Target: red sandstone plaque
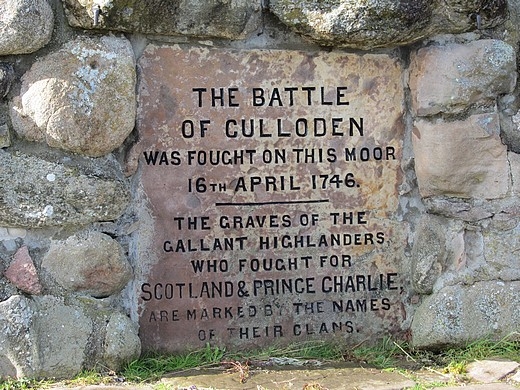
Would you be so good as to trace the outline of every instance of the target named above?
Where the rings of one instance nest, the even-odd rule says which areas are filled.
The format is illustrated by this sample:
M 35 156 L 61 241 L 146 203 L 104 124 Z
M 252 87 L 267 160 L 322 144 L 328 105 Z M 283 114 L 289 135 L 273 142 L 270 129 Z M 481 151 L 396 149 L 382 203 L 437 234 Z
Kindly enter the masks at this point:
M 150 45 L 140 60 L 139 111 L 139 173 L 142 198 L 137 256 L 139 264 L 137 293 L 142 342 L 145 350 L 172 351 L 195 348 L 206 345 L 249 346 L 321 339 L 339 339 L 349 344 L 402 331 L 406 314 L 403 308 L 405 283 L 401 275 L 407 227 L 397 221 L 398 193 L 401 182 L 403 94 L 400 63 L 387 55 L 360 55 L 335 52 L 308 53 L 293 51 L 257 50 L 247 51 Z

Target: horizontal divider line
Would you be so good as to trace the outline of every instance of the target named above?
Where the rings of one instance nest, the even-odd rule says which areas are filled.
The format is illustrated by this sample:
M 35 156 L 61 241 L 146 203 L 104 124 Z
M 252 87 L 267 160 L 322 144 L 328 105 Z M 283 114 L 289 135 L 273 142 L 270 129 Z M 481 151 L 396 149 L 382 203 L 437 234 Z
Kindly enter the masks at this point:
M 302 204 L 328 203 L 329 199 L 320 199 L 316 200 L 304 200 L 282 201 L 256 202 L 219 202 L 215 203 L 215 207 L 226 206 L 254 206 L 275 205 L 279 205 Z

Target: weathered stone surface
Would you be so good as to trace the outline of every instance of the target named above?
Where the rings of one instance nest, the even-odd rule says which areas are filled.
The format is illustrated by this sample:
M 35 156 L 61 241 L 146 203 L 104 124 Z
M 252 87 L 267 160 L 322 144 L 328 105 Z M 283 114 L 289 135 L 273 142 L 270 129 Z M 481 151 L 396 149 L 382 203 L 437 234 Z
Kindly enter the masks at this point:
M 432 295 L 427 296 L 415 312 L 411 327 L 413 344 L 418 347 L 427 347 L 434 348 L 446 345 L 455 345 L 487 337 L 501 338 L 517 330 L 520 319 L 520 282 L 487 281 L 474 283 L 473 285 L 457 285 L 445 287 Z
M 411 269 L 412 285 L 415 291 L 421 294 L 431 294 L 435 282 L 446 266 L 446 242 L 447 224 L 445 220 L 439 217 L 427 215 L 423 216 L 416 229 L 416 235 L 412 252 L 412 262 Z
M 512 384 L 516 384 L 520 383 L 520 371 L 517 371 L 514 375 L 509 378 L 510 381 L 514 383 Z
M 490 384 L 468 384 L 464 386 L 464 390 L 514 390 L 517 388 L 512 385 L 504 383 L 494 383 Z M 454 386 L 444 387 L 445 386 L 436 388 L 436 390 L 460 390 L 462 386 Z
M 422 199 L 424 204 L 429 213 L 441 215 L 452 218 L 468 221 L 477 221 L 494 216 L 493 207 L 481 200 L 456 198 L 450 197 L 433 197 L 431 198 Z
M 261 21 L 261 0 L 207 1 L 193 0 L 189 1 L 173 0 L 166 1 L 156 0 L 149 0 L 145 2 L 137 0 L 96 1 L 92 0 L 64 0 L 66 13 L 70 25 L 90 29 L 96 28 L 149 34 L 172 35 L 185 35 L 201 37 L 215 37 L 233 39 L 241 38 L 258 27 Z M 94 26 L 94 6 L 99 6 L 99 17 L 97 26 Z
M 502 39 L 510 44 L 514 47 L 516 47 L 520 41 L 520 31 L 516 28 L 520 23 L 520 4 L 519 0 L 508 0 L 508 12 L 509 16 L 503 26 L 504 33 L 503 34 Z
M 444 243 L 447 255 L 442 274 L 437 277 L 430 292 L 436 293 L 444 287 L 458 284 L 465 285 L 472 285 L 479 282 L 487 282 L 499 280 L 504 281 L 515 281 L 520 279 L 520 271 L 515 264 L 516 260 L 515 256 L 520 246 L 518 238 L 518 219 L 507 219 L 496 222 L 496 217 L 486 222 L 487 228 L 480 228 L 462 223 L 447 226 L 446 233 L 447 239 Z
M 134 55 L 129 40 L 112 36 L 104 36 L 100 38 L 87 38 L 81 37 L 66 43 L 62 49 L 46 56 L 34 64 L 23 77 L 20 95 L 14 98 L 11 107 L 11 117 L 14 128 L 19 135 L 31 141 L 47 142 L 49 146 L 90 156 L 102 156 L 119 147 L 134 127 L 136 107 L 135 86 L 136 79 Z
M 139 357 L 141 350 L 141 343 L 138 334 L 138 329 L 137 324 L 133 323 L 128 317 L 120 313 L 116 312 L 111 315 L 106 328 L 106 334 L 104 344 L 103 362 L 105 366 L 111 369 L 116 370 L 120 368 L 125 364 Z
M 28 250 L 27 246 L 22 246 L 15 254 L 14 259 L 10 265 L 6 270 L 4 274 L 5 277 L 18 288 L 23 291 L 30 294 L 40 294 L 42 290 L 42 287 L 39 280 L 38 274 Z
M 11 144 L 11 139 L 9 129 L 6 123 L 2 125 L 0 125 L 0 148 L 5 148 L 10 146 Z
M 471 362 L 467 367 L 467 376 L 473 380 L 483 383 L 489 383 L 498 382 L 503 379 L 508 375 L 514 372 L 520 365 L 520 363 L 514 361 L 500 360 L 491 360 L 487 359 Z
M 123 212 L 129 201 L 129 193 L 126 184 L 117 178 L 116 169 L 109 164 L 99 161 L 88 161 L 89 165 L 77 159 L 72 167 L 70 161 L 62 163 L 51 162 L 21 153 L 10 154 L 0 149 L 0 225 L 15 227 L 31 227 L 75 225 L 83 225 L 93 222 L 117 219 Z
M 93 327 L 92 320 L 86 316 L 81 308 L 65 304 L 62 299 L 51 296 L 34 297 L 32 305 L 33 313 L 31 325 L 34 336 L 32 350 L 37 354 L 39 361 L 38 370 L 34 373 L 34 377 L 55 377 L 60 378 L 71 377 L 79 373 L 82 369 L 88 353 L 88 345 Z
M 502 138 L 503 142 L 507 145 L 509 150 L 515 153 L 520 153 L 520 110 L 515 115 L 509 116 L 504 113 L 501 113 L 501 130 Z
M 438 277 L 432 290 L 435 293 L 447 286 L 457 285 L 455 284 L 471 285 L 477 282 L 493 280 L 497 278 L 497 274 L 496 269 L 489 265 L 484 258 L 482 232 L 471 230 L 466 230 L 462 228 L 457 232 L 450 232 L 450 236 L 446 243 L 448 255 L 445 268 L 442 274 Z
M 5 356 L 0 355 L 0 378 L 16 377 L 17 376 L 17 372 L 16 368 L 9 359 Z
M 231 347 L 288 343 L 312 338 L 346 340 L 350 345 L 384 334 L 399 334 L 407 316 L 408 266 L 404 266 L 407 224 L 395 220 L 399 204 L 403 134 L 404 95 L 401 63 L 390 55 L 269 50 L 238 50 L 149 45 L 140 59 L 139 142 L 140 183 L 145 196 L 138 206 L 141 211 L 135 292 L 139 303 L 140 333 L 145 350 L 175 351 L 203 347 L 205 336 Z M 252 316 L 214 316 L 206 321 L 204 312 L 217 305 L 252 312 Z M 175 305 L 179 321 L 160 322 L 160 313 Z M 319 311 L 303 313 L 302 301 L 322 306 Z M 351 289 L 354 278 L 365 281 L 364 287 Z M 365 310 L 355 310 L 356 305 L 367 305 Z M 201 119 L 206 129 L 199 129 Z M 152 222 L 143 215 L 150 213 Z
M 443 46 L 430 46 L 419 49 L 412 58 L 409 82 L 412 96 L 412 107 L 415 113 L 420 116 L 427 116 L 442 113 L 457 113 L 465 110 L 470 106 L 479 103 L 494 106 L 497 96 L 506 93 L 512 92 L 516 82 L 516 56 L 515 51 L 510 45 L 498 40 L 480 40 L 464 44 L 450 44 Z
M 0 4 L 0 30 L 2 33 L 0 36 L 0 55 L 21 54 L 34 52 L 47 44 L 51 38 L 54 22 L 54 17 L 52 9 L 47 0 L 2 0 Z
M 0 63 L 0 97 L 4 98 L 8 93 L 10 91 L 11 85 L 13 81 L 15 76 L 14 74 L 14 70 L 12 65 L 8 63 Z
M 416 387 L 414 381 L 392 370 L 382 370 L 365 366 L 361 367 L 332 367 L 324 365 L 318 369 L 312 366 L 312 362 L 294 358 L 294 365 L 290 366 L 291 360 L 273 358 L 269 360 L 276 367 L 277 362 L 287 365 L 282 368 L 278 367 L 274 369 L 254 370 L 254 374 L 247 379 L 247 387 L 254 389 L 300 389 L 369 390 L 396 390 L 411 389 Z M 242 390 L 245 386 L 236 375 L 230 375 L 225 371 L 216 372 L 210 369 L 199 369 L 201 370 L 187 372 L 182 375 L 163 378 L 161 382 L 166 388 L 181 389 L 190 389 L 235 390 Z M 485 389 L 488 390 L 516 390 L 512 389 Z M 84 389 L 88 390 L 104 390 L 102 389 Z M 478 390 L 469 388 L 464 390 Z M 311 367 L 307 366 L 308 362 Z
M 0 227 L 0 240 L 13 240 L 16 238 L 23 238 L 27 235 L 27 231 L 26 229 L 16 228 L 6 228 Z
M 420 194 L 424 197 L 445 195 L 463 198 L 476 198 L 491 199 L 504 197 L 509 189 L 509 166 L 506 147 L 501 143 L 499 122 L 496 114 L 483 114 L 472 116 L 466 120 L 450 122 L 441 121 L 431 122 L 424 120 L 416 120 L 412 137 L 415 159 L 415 165 Z
M 33 378 L 66 377 L 70 378 L 84 369 L 90 369 L 101 365 L 119 370 L 123 364 L 139 356 L 140 346 L 136 325 L 131 322 L 129 318 L 118 312 L 109 313 L 106 307 L 94 309 L 84 302 L 47 295 L 29 298 L 16 294 L 0 304 L 0 378 L 4 376 Z
M 269 4 L 270 10 L 284 23 L 296 31 L 323 45 L 338 46 L 365 49 L 380 47 L 403 45 L 441 33 L 459 33 L 476 29 L 476 11 L 481 16 L 482 28 L 491 27 L 503 21 L 507 13 L 507 4 L 504 0 L 496 1 L 492 0 L 482 1 L 471 0 L 425 1 L 426 0 L 405 2 L 392 0 L 351 1 L 341 0 L 331 0 L 323 1 L 307 0 L 295 2 L 291 0 L 271 0 Z
M 487 265 L 493 268 L 493 276 L 497 279 L 506 281 L 511 280 L 520 280 L 520 270 L 518 266 L 518 252 L 520 252 L 520 225 L 516 225 L 514 228 L 506 230 L 491 229 L 483 231 L 483 254 L 486 261 Z
M 509 152 L 511 153 L 508 153 L 509 162 L 510 160 L 512 179 L 512 188 L 513 194 L 518 195 L 520 195 L 520 155 L 515 153 Z
M 83 233 L 71 236 L 64 241 L 53 241 L 49 250 L 42 261 L 42 269 L 49 273 L 58 284 L 68 290 L 97 297 L 106 297 L 121 291 L 132 276 L 131 268 L 120 245 L 108 235 L 97 232 L 83 232 Z
M 34 312 L 30 304 L 30 300 L 20 295 L 15 295 L 0 303 L 0 364 L 0 377 L 6 376 L 31 377 L 38 371 L 39 362 L 37 352 L 38 348 L 32 330 L 32 319 Z

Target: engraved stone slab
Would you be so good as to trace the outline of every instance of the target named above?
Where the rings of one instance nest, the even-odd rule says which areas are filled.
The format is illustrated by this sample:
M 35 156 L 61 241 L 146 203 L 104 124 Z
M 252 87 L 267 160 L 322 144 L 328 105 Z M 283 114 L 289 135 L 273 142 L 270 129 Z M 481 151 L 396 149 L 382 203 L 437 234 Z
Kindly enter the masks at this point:
M 386 55 L 260 50 L 245 51 L 149 45 L 140 60 L 138 129 L 141 137 L 138 147 L 141 197 L 140 220 L 136 249 L 138 260 L 136 295 L 144 350 L 172 351 L 200 347 L 207 343 L 235 347 L 339 338 L 350 344 L 405 331 L 407 282 L 402 272 L 407 226 L 397 221 L 398 191 L 402 181 L 403 93 L 400 62 Z

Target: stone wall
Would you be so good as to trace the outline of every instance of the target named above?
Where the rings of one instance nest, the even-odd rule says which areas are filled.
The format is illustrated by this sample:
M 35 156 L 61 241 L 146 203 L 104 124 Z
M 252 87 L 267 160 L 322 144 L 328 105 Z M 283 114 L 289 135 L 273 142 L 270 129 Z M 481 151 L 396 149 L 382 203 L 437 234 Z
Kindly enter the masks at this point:
M 275 49 L 347 53 L 361 56 L 370 54 L 396 58 L 403 68 L 398 80 L 404 91 L 403 181 L 395 220 L 410 226 L 402 261 L 407 265 L 409 287 L 398 337 L 408 337 L 415 346 L 435 348 L 488 336 L 501 337 L 517 330 L 520 322 L 520 156 L 520 119 L 517 83 L 517 56 L 520 4 L 516 0 L 382 1 L 367 2 L 258 0 L 208 1 L 6 0 L 0 1 L 2 33 L 0 39 L 0 201 L 0 376 L 64 377 L 92 367 L 117 368 L 140 355 L 136 280 L 143 272 L 136 250 L 148 227 L 137 205 L 140 194 L 140 169 L 134 146 L 140 137 L 135 128 L 139 95 L 145 93 L 136 65 L 145 49 L 155 44 L 238 49 Z

